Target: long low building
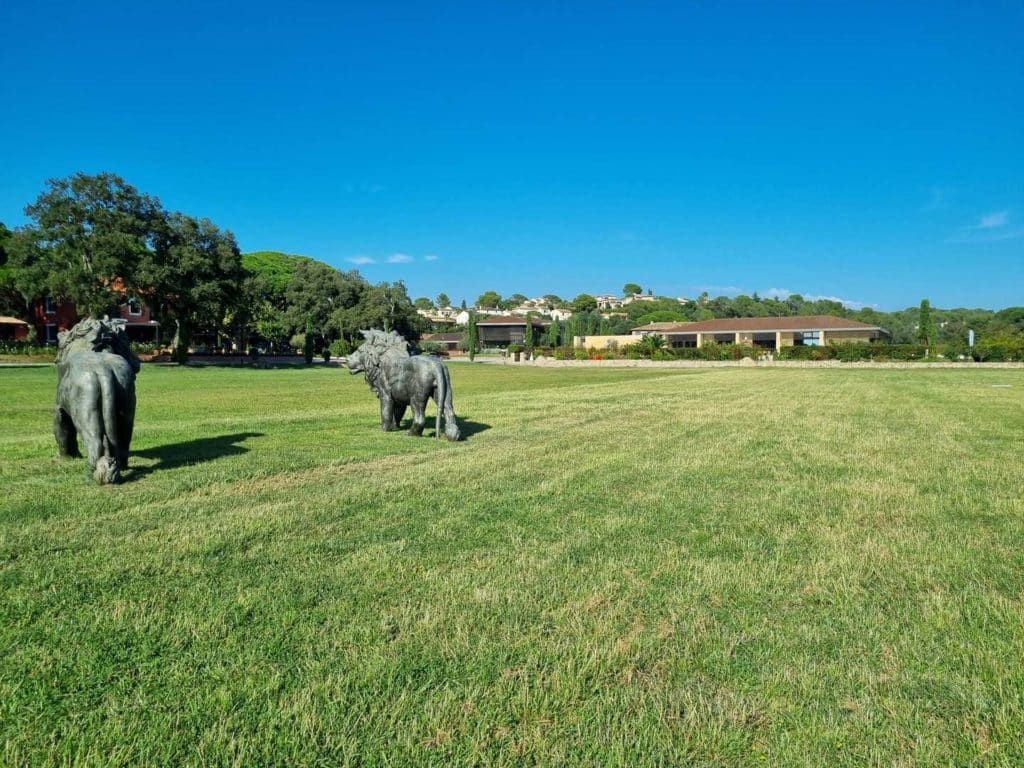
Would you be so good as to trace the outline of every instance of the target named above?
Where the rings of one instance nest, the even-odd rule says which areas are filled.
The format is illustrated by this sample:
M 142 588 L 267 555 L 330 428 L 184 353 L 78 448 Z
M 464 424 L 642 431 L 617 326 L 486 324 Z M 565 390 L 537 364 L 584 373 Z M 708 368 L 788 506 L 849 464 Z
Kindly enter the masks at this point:
M 507 315 L 505 316 L 492 316 L 480 317 L 476 322 L 480 347 L 496 347 L 503 348 L 512 343 L 524 343 L 527 321 L 532 325 L 535 337 L 541 333 L 548 324 L 539 318 Z
M 718 343 L 743 344 L 773 349 L 789 346 L 818 346 L 833 342 L 869 342 L 887 338 L 890 334 L 881 327 L 834 316 L 822 315 L 817 316 L 761 317 L 727 318 L 676 324 L 663 323 L 651 324 L 633 329 L 633 335 L 639 337 L 656 333 L 664 337 L 670 347 L 699 347 L 712 340 Z

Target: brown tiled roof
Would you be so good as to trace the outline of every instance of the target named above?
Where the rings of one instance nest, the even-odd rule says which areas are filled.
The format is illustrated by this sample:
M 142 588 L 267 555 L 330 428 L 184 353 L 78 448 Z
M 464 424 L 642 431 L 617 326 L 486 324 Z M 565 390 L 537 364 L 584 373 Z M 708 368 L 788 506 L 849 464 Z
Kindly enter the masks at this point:
M 477 326 L 498 325 L 525 325 L 527 318 L 523 316 L 482 316 L 477 321 Z M 530 318 L 533 325 L 545 325 L 544 321 L 536 317 Z
M 885 332 L 882 328 L 857 321 L 828 315 L 816 316 L 764 317 L 727 318 L 676 324 L 670 328 L 666 327 L 659 330 L 668 333 L 682 333 L 753 332 L 843 330 L 868 330 Z
M 0 316 L 0 324 L 17 325 L 28 325 L 28 323 L 20 319 L 14 317 L 8 316 Z

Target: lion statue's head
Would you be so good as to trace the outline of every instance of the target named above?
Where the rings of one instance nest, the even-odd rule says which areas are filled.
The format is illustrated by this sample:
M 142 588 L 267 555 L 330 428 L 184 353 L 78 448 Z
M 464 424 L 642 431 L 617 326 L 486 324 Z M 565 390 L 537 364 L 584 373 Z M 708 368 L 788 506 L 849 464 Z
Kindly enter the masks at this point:
M 105 319 L 87 318 L 82 320 L 70 329 L 58 334 L 58 349 L 57 364 L 64 362 L 69 355 L 79 352 L 108 352 L 121 356 L 128 362 L 135 373 L 140 371 L 140 361 L 131 349 L 126 330 L 127 321 L 120 319 Z
M 360 330 L 366 341 L 355 351 L 347 357 L 346 364 L 351 374 L 363 372 L 367 381 L 373 389 L 377 390 L 382 368 L 388 358 L 409 358 L 408 343 L 402 336 L 393 331 L 372 330 Z

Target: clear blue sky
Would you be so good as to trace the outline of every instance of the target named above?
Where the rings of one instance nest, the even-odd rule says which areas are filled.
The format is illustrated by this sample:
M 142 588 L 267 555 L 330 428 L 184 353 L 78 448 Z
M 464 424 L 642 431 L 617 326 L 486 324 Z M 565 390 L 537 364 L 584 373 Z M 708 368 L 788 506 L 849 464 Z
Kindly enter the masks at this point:
M 483 289 L 530 294 L 618 291 L 629 280 L 669 295 L 787 290 L 900 309 L 928 296 L 938 307 L 1024 305 L 1024 5 L 1020 2 L 777 3 L 427 2 L 410 3 L 38 2 L 0 2 L 0 178 L 0 220 L 15 226 L 49 177 L 110 169 L 172 208 L 209 217 L 235 233 L 243 250 L 273 249 L 313 256 L 379 280 L 404 279 L 413 296 L 446 293 L 472 301 Z

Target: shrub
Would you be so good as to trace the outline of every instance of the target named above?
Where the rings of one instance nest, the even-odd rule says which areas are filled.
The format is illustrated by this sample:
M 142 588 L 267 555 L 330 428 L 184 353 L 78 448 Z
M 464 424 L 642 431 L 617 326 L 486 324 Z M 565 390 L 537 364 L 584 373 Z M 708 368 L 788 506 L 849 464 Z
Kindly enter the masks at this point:
M 55 358 L 57 350 L 56 345 L 41 345 L 35 342 L 24 340 L 0 340 L 0 355 L 10 355 L 40 357 Z
M 352 346 L 345 338 L 339 338 L 330 344 L 328 349 L 333 356 L 344 357 L 350 354 L 353 350 Z
M 1024 347 L 1013 338 L 997 339 L 983 340 L 976 343 L 974 350 L 975 359 L 982 362 L 998 362 L 1020 360 L 1024 355 Z
M 421 354 L 438 356 L 440 357 L 448 355 L 448 351 L 444 346 L 437 342 L 429 340 L 419 342 L 419 349 Z
M 573 350 L 573 356 L 575 360 L 586 360 L 589 358 L 589 354 L 587 350 L 582 348 L 577 349 Z
M 835 358 L 843 362 L 852 362 L 870 359 L 869 354 L 866 348 L 868 345 L 862 343 L 848 342 L 843 343 L 830 344 L 829 348 Z
M 699 359 L 708 360 L 722 360 L 727 358 L 728 351 L 725 346 L 713 340 L 707 340 L 698 349 L 698 353 Z

